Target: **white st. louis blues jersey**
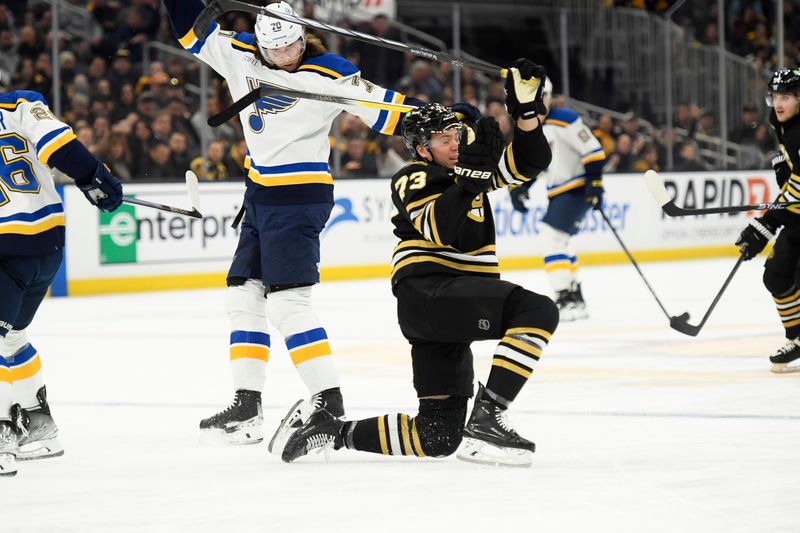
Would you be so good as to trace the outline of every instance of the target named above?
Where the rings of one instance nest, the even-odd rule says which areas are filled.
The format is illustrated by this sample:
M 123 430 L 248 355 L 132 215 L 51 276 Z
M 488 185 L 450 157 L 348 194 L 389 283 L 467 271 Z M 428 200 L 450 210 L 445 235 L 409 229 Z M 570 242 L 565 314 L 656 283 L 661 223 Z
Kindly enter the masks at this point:
M 563 108 L 556 108 L 551 111 L 547 117 L 543 129 L 551 148 L 552 154 L 552 162 L 543 175 L 547 182 L 548 198 L 585 186 L 585 164 L 603 160 L 607 157 L 598 140 L 583 122 L 579 114 L 575 111 Z
M 332 200 L 332 178 L 328 164 L 330 150 L 329 131 L 334 118 L 344 110 L 355 114 L 376 132 L 390 134 L 395 131 L 402 114 L 370 108 L 280 96 L 262 98 L 239 114 L 248 148 L 246 163 L 248 170 L 248 189 L 255 188 L 260 203 L 308 203 Z M 398 103 L 405 101 L 402 94 L 380 87 L 361 78 L 358 68 L 339 55 L 328 53 L 306 59 L 294 73 L 268 68 L 256 57 L 257 47 L 254 34 L 222 31 L 215 22 L 204 39 L 199 40 L 191 29 L 180 39 L 182 46 L 208 64 L 227 80 L 231 96 L 238 100 L 260 85 L 267 85 L 323 94 Z
M 56 118 L 48 108 L 42 94 L 30 91 L 15 91 L 0 94 L 0 200 L 0 255 L 28 255 L 48 252 L 64 245 L 64 213 L 61 199 L 55 188 L 52 176 L 47 164 L 53 154 L 60 148 L 76 138 L 71 128 Z

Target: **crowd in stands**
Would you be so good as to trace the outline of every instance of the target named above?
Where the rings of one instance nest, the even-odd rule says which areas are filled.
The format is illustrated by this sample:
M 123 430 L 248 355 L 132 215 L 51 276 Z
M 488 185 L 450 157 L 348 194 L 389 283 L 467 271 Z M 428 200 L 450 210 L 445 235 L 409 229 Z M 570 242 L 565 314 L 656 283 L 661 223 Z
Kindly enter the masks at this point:
M 207 180 L 243 178 L 246 148 L 238 118 L 212 130 L 200 108 L 200 65 L 180 52 L 159 0 L 66 0 L 76 9 L 63 9 L 59 16 L 59 57 L 51 58 L 52 18 L 50 1 L 0 0 L 0 90 L 32 90 L 43 94 L 53 107 L 54 96 L 52 92 L 54 69 L 60 74 L 61 115 L 74 129 L 79 139 L 123 181 L 180 179 L 188 167 Z M 461 75 L 461 99 L 479 106 L 484 113 L 496 117 L 506 135 L 511 136 L 512 124 L 505 110 L 503 84 L 469 68 L 456 73 L 449 64 L 434 63 L 356 41 L 339 40 L 339 52 L 361 68 L 366 79 L 420 99 L 454 104 L 454 76 Z M 603 115 L 587 118 L 609 155 L 607 172 L 640 172 L 648 168 L 661 169 L 672 149 L 676 170 L 702 170 L 710 168 L 696 141 L 701 135 L 719 135 L 711 114 L 690 104 L 677 105 L 674 134 L 629 114 L 622 118 Z M 355 116 L 343 114 L 331 134 L 332 160 L 337 177 L 391 176 L 409 156 L 401 138 L 376 135 Z M 765 0 L 740 0 L 726 3 L 735 15 L 731 46 L 756 60 L 771 61 L 775 51 L 767 18 L 771 3 Z M 766 164 L 766 152 L 775 145 L 768 127 L 754 106 L 746 106 L 729 139 L 754 148 L 747 168 L 761 168 Z M 209 117 L 230 104 L 230 97 L 221 79 L 212 72 L 205 102 Z M 399 37 L 386 17 L 379 16 L 351 28 L 395 40 Z M 232 12 L 220 24 L 235 32 L 252 31 L 252 17 Z M 791 0 L 786 0 L 787 35 L 800 44 L 800 18 L 791 16 L 799 7 Z M 688 2 L 705 5 L 704 18 L 692 19 L 699 41 L 712 38 L 703 22 L 715 16 L 713 2 Z M 657 10 L 667 9 L 671 1 L 619 1 L 615 3 Z M 175 53 L 164 53 L 150 48 L 147 43 L 163 43 L 175 48 Z M 314 4 L 305 2 L 303 15 L 314 19 Z M 205 159 L 200 156 L 202 139 L 207 139 Z M 329 35 L 318 34 L 325 42 Z

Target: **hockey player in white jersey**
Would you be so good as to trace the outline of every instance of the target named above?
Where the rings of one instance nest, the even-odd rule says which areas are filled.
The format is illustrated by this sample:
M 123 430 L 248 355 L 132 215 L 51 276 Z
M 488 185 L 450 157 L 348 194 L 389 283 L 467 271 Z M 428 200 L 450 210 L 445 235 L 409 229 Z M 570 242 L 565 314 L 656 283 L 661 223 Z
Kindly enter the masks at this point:
M 239 113 L 247 143 L 245 213 L 239 243 L 227 277 L 227 310 L 231 326 L 230 357 L 235 397 L 230 407 L 200 422 L 201 439 L 246 444 L 262 441 L 261 398 L 271 343 L 268 319 L 284 339 L 292 360 L 309 393 L 338 418 L 344 415 L 343 401 L 326 331 L 311 308 L 311 287 L 319 281 L 320 244 L 319 235 L 327 221 L 333 205 L 333 181 L 328 164 L 330 149 L 328 133 L 335 117 L 345 110 L 358 116 L 376 132 L 398 135 L 401 113 L 278 96 L 262 99 Z M 175 33 L 182 46 L 215 69 L 227 82 L 232 98 L 239 99 L 262 84 L 325 94 L 396 103 L 409 103 L 402 94 L 378 86 L 361 78 L 358 68 L 340 56 L 326 52 L 321 42 L 298 25 L 259 14 L 254 34 L 225 32 L 215 22 L 204 35 L 195 35 L 192 25 L 205 6 L 198 0 L 164 0 Z M 295 14 L 286 2 L 268 5 L 265 10 Z
M 607 157 L 598 140 L 586 126 L 577 112 L 571 109 L 551 107 L 553 86 L 548 78 L 544 91 L 549 112 L 544 125 L 544 132 L 552 150 L 552 162 L 543 174 L 546 179 L 549 204 L 543 222 L 541 234 L 544 244 L 544 267 L 556 297 L 556 304 L 559 308 L 561 321 L 572 321 L 588 317 L 578 275 L 578 260 L 569 243 L 570 238 L 578 233 L 582 219 L 589 208 L 601 209 L 603 196 L 602 171 Z M 524 213 L 529 211 L 525 204 L 532 181 L 509 192 L 515 209 Z
M 112 211 L 120 205 L 122 198 L 122 185 L 77 139 L 71 128 L 53 115 L 41 94 L 29 91 L 0 92 L 0 249 L 0 476 L 16 474 L 16 460 L 40 459 L 64 454 L 57 437 L 58 431 L 50 412 L 42 376 L 39 353 L 27 338 L 26 331 L 54 278 L 62 260 L 65 230 L 64 210 L 48 167 L 56 168 L 72 178 L 92 204 L 105 211 Z

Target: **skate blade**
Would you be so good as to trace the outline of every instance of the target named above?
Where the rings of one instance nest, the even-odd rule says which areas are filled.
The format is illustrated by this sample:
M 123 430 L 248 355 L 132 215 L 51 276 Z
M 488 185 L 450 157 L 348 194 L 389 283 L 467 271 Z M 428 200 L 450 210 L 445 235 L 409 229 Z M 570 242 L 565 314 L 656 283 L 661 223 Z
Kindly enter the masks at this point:
M 772 363 L 771 371 L 774 373 L 787 373 L 800 372 L 800 364 L 793 366 L 789 366 L 789 363 Z
M 296 402 L 289 410 L 270 440 L 268 447 L 268 451 L 273 454 L 281 455 L 286 443 L 294 432 L 302 426 L 303 422 L 302 410 L 301 407 L 304 401 L 301 399 Z
M 532 452 L 523 449 L 498 447 L 477 439 L 465 438 L 464 443 L 457 453 L 457 458 L 466 462 L 502 467 L 511 467 L 526 468 L 532 466 Z
M 7 454 L 3 453 L 5 454 L 0 454 L 0 477 L 11 477 L 17 475 L 17 468 L 15 464 L 15 458 L 13 454 Z
M 259 425 L 259 427 L 254 423 L 242 426 L 234 431 L 229 432 L 219 428 L 213 428 L 200 430 L 199 440 L 201 444 L 209 446 L 248 445 L 261 443 L 263 440 L 263 434 Z
M 44 459 L 62 456 L 64 455 L 64 448 L 56 437 L 53 437 L 48 439 L 31 442 L 19 446 L 17 457 L 17 461 L 24 461 Z

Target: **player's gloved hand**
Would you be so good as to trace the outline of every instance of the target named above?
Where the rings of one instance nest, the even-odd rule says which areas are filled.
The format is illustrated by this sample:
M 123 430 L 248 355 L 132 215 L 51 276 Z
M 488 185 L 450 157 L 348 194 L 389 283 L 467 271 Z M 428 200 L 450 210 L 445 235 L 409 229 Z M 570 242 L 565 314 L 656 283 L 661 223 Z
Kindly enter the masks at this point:
M 534 182 L 532 180 L 517 187 L 509 188 L 509 194 L 513 209 L 522 213 L 527 213 L 529 210 L 525 203 L 528 200 L 530 188 Z
M 117 209 L 120 205 L 122 201 L 122 186 L 118 179 L 108 170 L 103 163 L 99 162 L 95 173 L 88 182 L 76 182 L 77 186 L 91 203 L 103 211 L 109 212 Z
M 546 74 L 545 68 L 521 57 L 514 62 L 513 66 L 508 69 L 505 85 L 506 99 L 506 106 L 509 113 L 514 119 L 530 119 L 540 115 L 547 115 L 547 109 L 543 100 L 543 91 Z
M 601 177 L 598 176 L 592 177 L 587 176 L 587 181 L 585 185 L 585 197 L 588 204 L 592 206 L 596 211 L 602 208 L 604 190 Z
M 774 224 L 767 220 L 765 216 L 753 219 L 750 223 L 742 232 L 735 243 L 739 248 L 743 256 L 745 261 L 753 258 L 761 252 L 769 241 L 774 237 L 777 229 Z
M 782 187 L 789 179 L 792 173 L 791 169 L 785 159 L 784 153 L 780 150 L 771 161 L 777 180 L 779 187 Z
M 454 104 L 450 107 L 460 121 L 465 123 L 474 128 L 482 115 L 478 108 L 466 102 L 460 102 Z
M 475 194 L 479 194 L 488 190 L 492 184 L 492 177 L 496 169 L 504 148 L 503 136 L 498 123 L 493 117 L 485 117 L 478 121 L 473 142 L 468 143 L 469 131 L 466 127 L 462 134 L 459 146 L 459 158 L 454 168 L 456 184 Z

